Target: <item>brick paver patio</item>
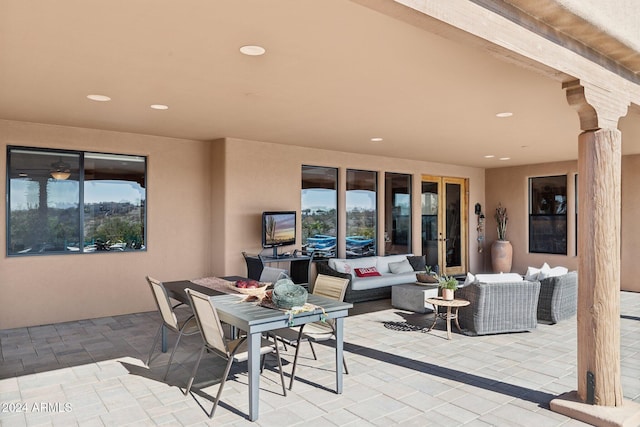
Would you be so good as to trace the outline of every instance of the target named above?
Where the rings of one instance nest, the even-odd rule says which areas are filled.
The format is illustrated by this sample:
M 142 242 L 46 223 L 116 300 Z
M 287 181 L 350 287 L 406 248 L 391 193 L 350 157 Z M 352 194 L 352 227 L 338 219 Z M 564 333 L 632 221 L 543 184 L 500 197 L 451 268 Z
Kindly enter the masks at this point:
M 149 369 L 143 365 L 159 321 L 157 312 L 143 313 L 0 331 L 0 426 L 72 425 L 87 426 L 217 425 L 286 426 L 306 425 L 321 426 L 573 426 L 586 425 L 549 410 L 549 401 L 559 394 L 576 389 L 576 318 L 554 325 L 539 324 L 534 332 L 472 337 L 455 332 L 451 341 L 447 340 L 443 321 L 429 334 L 420 330 L 431 323 L 432 314 L 417 314 L 392 308 L 389 300 L 357 304 L 345 323 L 345 348 L 350 374 L 345 376 L 344 395 L 333 394 L 334 380 L 333 348 L 317 344 L 319 361 L 312 360 L 308 345 L 303 348 L 294 388 L 287 397 L 282 396 L 277 372 L 269 358 L 260 385 L 260 418 L 255 424 L 248 421 L 247 377 L 243 368 L 233 371 L 213 421 L 208 420 L 202 407 L 209 411 L 217 386 L 217 382 L 200 383 L 197 393 L 185 397 L 182 392 L 199 347 L 199 336 L 184 338 L 167 382 L 160 380 L 169 355 L 156 353 Z M 640 293 L 621 292 L 621 359 L 624 397 L 640 403 Z M 210 380 L 220 375 L 223 365 L 214 356 L 207 356 L 203 362 L 196 381 Z M 290 373 L 293 351 L 290 347 L 283 355 L 285 375 Z M 170 334 L 170 345 L 176 337 Z

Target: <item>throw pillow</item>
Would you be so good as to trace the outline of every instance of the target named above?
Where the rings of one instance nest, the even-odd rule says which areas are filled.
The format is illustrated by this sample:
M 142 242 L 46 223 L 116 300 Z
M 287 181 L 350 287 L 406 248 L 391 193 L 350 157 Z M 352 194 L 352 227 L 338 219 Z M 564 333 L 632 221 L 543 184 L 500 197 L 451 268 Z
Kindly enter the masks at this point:
M 475 276 L 469 272 L 468 272 L 464 281 L 463 286 L 466 285 L 470 284 L 475 282 L 476 280 Z
M 541 280 L 547 277 L 550 272 L 551 269 L 549 265 L 545 262 L 541 268 L 539 273 L 538 274 L 537 280 Z
M 381 275 L 376 268 L 377 267 L 368 267 L 364 268 L 355 268 L 354 270 L 357 277 L 366 277 L 377 276 L 381 276 Z
M 389 268 L 391 273 L 396 274 L 406 273 L 413 272 L 414 270 L 410 263 L 407 259 L 406 259 L 402 261 L 389 263 Z
M 540 272 L 541 269 L 533 267 L 528 267 L 527 271 L 525 275 L 525 280 L 530 281 L 534 281 L 538 280 L 538 276 Z
M 540 277 L 543 275 L 541 274 L 538 275 L 538 280 L 542 280 L 546 278 L 552 277 L 556 277 L 561 276 L 568 273 L 568 269 L 566 267 L 558 266 L 557 267 L 551 268 L 547 271 L 545 273 L 543 277 Z
M 335 266 L 335 270 L 341 273 L 345 273 L 350 274 L 352 273 L 352 269 L 351 265 L 343 261 L 336 261 L 338 260 L 334 261 Z
M 412 267 L 414 271 L 426 271 L 426 257 L 427 256 L 424 255 L 420 256 L 408 256 L 406 257 L 408 261 Z

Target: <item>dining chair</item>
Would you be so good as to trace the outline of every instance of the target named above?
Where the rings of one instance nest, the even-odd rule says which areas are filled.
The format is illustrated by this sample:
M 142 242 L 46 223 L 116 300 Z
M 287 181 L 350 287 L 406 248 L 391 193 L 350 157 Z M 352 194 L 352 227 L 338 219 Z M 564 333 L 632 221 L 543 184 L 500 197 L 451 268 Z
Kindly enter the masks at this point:
M 281 279 L 285 279 L 289 278 L 288 270 L 279 268 L 265 266 L 260 276 L 259 282 L 267 282 L 274 283 Z
M 303 325 L 297 330 L 293 328 L 287 328 L 274 331 L 277 337 L 287 344 L 292 345 L 296 348 L 289 386 L 289 390 L 291 390 L 294 382 L 301 341 L 307 341 L 310 346 L 314 359 L 317 360 L 317 356 L 312 342 L 319 342 L 329 340 L 335 338 L 335 323 L 333 319 L 328 319 L 323 322 L 315 322 Z M 317 276 L 312 290 L 312 294 L 322 296 L 339 301 L 343 301 L 349 281 L 350 280 L 321 274 Z M 346 373 L 348 374 L 348 370 L 345 358 L 343 356 L 343 365 Z
M 261 280 L 261 275 L 265 266 L 262 259 L 260 255 L 254 256 L 250 255 L 243 251 L 242 254 L 245 260 L 246 265 L 247 269 L 247 278 L 255 280 Z
M 176 350 L 183 335 L 193 335 L 198 333 L 198 325 L 193 314 L 183 321 L 179 321 L 175 313 L 174 309 L 183 304 L 181 303 L 172 306 L 167 292 L 162 282 L 148 276 L 145 278 L 149 284 L 157 306 L 162 317 L 162 321 L 159 327 L 149 353 L 146 363 L 148 367 L 151 360 L 152 355 L 162 331 L 163 327 L 170 329 L 178 334 L 176 342 L 171 353 L 163 379 L 166 379 Z
M 236 339 L 230 340 L 226 338 L 216 309 L 207 295 L 198 292 L 188 288 L 185 290 L 190 300 L 199 329 L 203 340 L 203 344 L 184 393 L 186 396 L 190 391 L 205 350 L 216 354 L 227 360 L 226 366 L 211 412 L 207 415 L 212 418 L 217 407 L 233 362 L 247 362 L 249 355 L 246 335 Z M 261 337 L 260 353 L 263 358 L 261 372 L 264 366 L 264 356 L 275 352 L 277 358 L 283 393 L 286 397 L 286 390 L 280 355 L 277 342 L 273 336 L 273 342 Z

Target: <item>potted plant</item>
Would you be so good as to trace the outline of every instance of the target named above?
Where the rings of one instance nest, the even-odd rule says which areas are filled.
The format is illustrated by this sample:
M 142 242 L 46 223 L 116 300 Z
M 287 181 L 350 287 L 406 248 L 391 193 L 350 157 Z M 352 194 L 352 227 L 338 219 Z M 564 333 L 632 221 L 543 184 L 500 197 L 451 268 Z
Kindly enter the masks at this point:
M 454 299 L 454 292 L 458 287 L 458 280 L 451 276 L 443 275 L 445 276 L 438 276 L 438 285 L 442 290 L 442 299 L 449 301 Z
M 511 244 L 506 237 L 507 226 L 508 220 L 507 209 L 499 203 L 496 209 L 495 217 L 497 224 L 497 229 L 498 239 L 491 245 L 491 252 L 492 268 L 495 273 L 506 273 L 510 272 L 512 263 L 512 256 L 513 250 Z

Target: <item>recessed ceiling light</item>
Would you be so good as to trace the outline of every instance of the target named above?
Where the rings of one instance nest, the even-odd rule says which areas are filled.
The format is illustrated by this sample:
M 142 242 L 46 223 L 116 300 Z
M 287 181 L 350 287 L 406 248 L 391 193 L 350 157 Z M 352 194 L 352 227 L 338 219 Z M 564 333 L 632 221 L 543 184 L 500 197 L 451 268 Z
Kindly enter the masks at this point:
M 383 141 L 383 138 L 379 137 L 373 137 L 369 140 L 372 142 L 379 142 Z
M 259 56 L 263 55 L 266 51 L 263 47 L 255 45 L 245 45 L 240 48 L 240 52 L 245 55 L 252 56 Z
M 510 157 L 502 157 L 498 159 L 502 161 L 509 160 L 510 160 Z
M 112 99 L 111 98 L 105 95 L 93 94 L 89 94 L 91 95 L 87 95 L 87 98 L 94 101 L 103 102 L 109 101 Z
M 169 107 L 167 105 L 161 104 L 153 104 L 149 106 L 151 109 L 160 110 L 167 110 Z
M 505 118 L 513 116 L 513 113 L 511 112 L 501 112 L 496 114 L 496 117 L 501 118 Z
M 490 159 L 488 158 L 493 158 L 496 156 L 492 155 L 485 155 L 484 158 Z

